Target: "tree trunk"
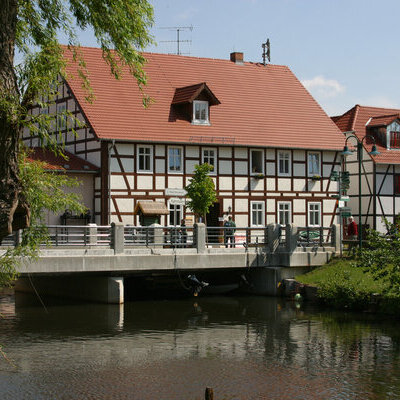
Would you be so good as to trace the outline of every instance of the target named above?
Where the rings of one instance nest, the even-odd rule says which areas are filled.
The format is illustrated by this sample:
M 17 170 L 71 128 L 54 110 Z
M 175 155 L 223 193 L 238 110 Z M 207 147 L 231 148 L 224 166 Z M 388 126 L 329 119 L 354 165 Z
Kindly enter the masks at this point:
M 19 119 L 19 96 L 16 77 L 13 64 L 14 62 L 14 53 L 18 6 L 18 0 L 2 0 L 0 10 L 0 132 L 0 240 L 15 230 L 29 226 L 29 208 L 22 194 L 22 186 L 19 177 L 18 165 L 17 158 L 20 128 L 21 126 Z

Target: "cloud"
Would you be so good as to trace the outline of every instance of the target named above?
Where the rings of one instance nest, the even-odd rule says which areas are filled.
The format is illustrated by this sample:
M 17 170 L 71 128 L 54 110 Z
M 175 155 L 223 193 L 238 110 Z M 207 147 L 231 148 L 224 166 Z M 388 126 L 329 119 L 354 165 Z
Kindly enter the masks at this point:
M 388 108 L 396 108 L 396 109 L 400 108 L 399 103 L 395 101 L 394 101 L 388 97 L 383 95 L 377 95 L 368 97 L 364 98 L 361 98 L 357 99 L 356 104 L 360 104 L 360 105 L 377 107 Z
M 182 11 L 176 15 L 176 20 L 183 21 L 185 21 L 193 19 L 198 13 L 198 9 L 193 7 Z
M 326 79 L 324 76 L 320 75 L 308 80 L 301 80 L 302 84 L 316 97 L 321 97 L 325 98 L 334 97 L 341 93 L 345 92 L 345 87 L 337 81 L 333 79 Z

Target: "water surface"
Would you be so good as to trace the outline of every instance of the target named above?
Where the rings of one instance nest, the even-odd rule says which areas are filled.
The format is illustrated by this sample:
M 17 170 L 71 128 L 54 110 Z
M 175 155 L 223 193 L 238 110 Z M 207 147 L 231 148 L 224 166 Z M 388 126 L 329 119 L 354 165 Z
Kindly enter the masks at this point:
M 206 385 L 214 388 L 215 399 L 400 399 L 400 325 L 398 321 L 379 319 L 375 316 L 327 312 L 273 298 L 259 297 L 215 297 L 168 301 L 134 301 L 121 306 L 92 304 L 46 304 L 46 309 L 39 305 L 31 305 L 23 298 L 8 296 L 0 299 L 0 344 L 5 357 L 0 356 L 0 399 L 166 399 L 203 399 Z

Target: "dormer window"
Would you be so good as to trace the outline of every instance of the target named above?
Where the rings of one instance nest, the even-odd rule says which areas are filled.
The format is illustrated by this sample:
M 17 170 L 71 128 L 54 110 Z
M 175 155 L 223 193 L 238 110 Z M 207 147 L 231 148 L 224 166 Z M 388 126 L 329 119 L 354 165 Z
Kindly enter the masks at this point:
M 192 125 L 204 125 L 208 126 L 211 125 L 210 110 L 211 107 L 221 103 L 205 82 L 175 89 L 174 97 L 171 104 L 170 122 L 174 121 L 177 119 L 182 119 L 192 123 Z
M 209 124 L 209 106 L 208 101 L 204 101 L 196 100 L 194 101 L 193 102 L 193 118 L 192 120 L 193 124 Z

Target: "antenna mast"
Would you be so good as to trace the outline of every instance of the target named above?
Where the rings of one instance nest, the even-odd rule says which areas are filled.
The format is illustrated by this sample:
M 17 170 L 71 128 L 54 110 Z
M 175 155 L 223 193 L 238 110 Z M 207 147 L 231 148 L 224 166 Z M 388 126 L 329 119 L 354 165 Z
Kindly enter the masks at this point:
M 181 55 L 183 54 L 180 49 L 180 44 L 183 43 L 190 43 L 193 41 L 189 40 L 181 40 L 180 37 L 180 31 L 184 30 L 188 30 L 193 31 L 193 26 L 191 25 L 192 26 L 188 26 L 168 27 L 161 27 L 160 29 L 176 30 L 177 34 L 177 39 L 175 40 L 160 41 L 160 43 L 177 43 L 177 55 Z
M 266 42 L 267 43 L 262 43 L 263 53 L 262 55 L 263 59 L 263 64 L 265 67 L 266 63 L 266 60 L 267 58 L 269 63 L 270 61 L 270 42 L 269 37 Z

